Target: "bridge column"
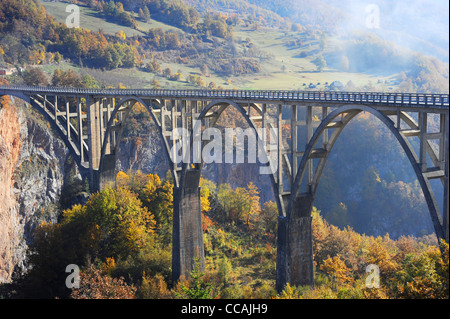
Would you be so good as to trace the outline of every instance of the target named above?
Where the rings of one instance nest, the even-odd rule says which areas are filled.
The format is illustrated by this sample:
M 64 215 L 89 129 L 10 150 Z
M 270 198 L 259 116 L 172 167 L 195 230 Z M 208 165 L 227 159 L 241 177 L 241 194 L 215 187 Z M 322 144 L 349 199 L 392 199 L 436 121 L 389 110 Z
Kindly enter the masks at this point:
M 311 213 L 313 201 L 313 195 L 306 196 L 298 196 L 295 201 L 290 214 L 286 217 L 279 217 L 278 222 L 278 240 L 277 261 L 276 288 L 279 293 L 282 291 L 287 283 L 297 286 L 314 286 L 313 256 L 312 241 L 312 218 Z
M 88 98 L 87 101 L 88 111 L 87 109 L 88 129 L 89 160 L 89 182 L 91 191 L 96 191 L 100 189 L 100 181 L 99 170 L 101 154 L 102 143 L 101 138 L 100 107 L 100 103 L 98 99 Z
M 200 170 L 186 171 L 184 186 L 179 188 L 173 188 L 173 233 L 172 272 L 173 282 L 176 282 L 180 276 L 188 277 L 190 273 L 194 268 L 196 258 L 200 258 L 200 267 L 204 270 L 204 250 L 201 212 L 199 179 L 200 181 Z
M 443 137 L 444 139 L 443 145 L 444 151 L 443 150 L 444 179 L 444 211 L 443 222 L 445 239 L 448 244 L 449 242 L 449 165 L 450 161 L 449 154 L 449 134 L 450 130 L 449 119 L 449 114 L 445 114 L 444 119 L 444 126 L 440 129 L 444 131 Z
M 99 181 L 98 179 L 99 189 L 100 191 L 104 189 L 109 186 L 110 186 L 114 187 L 116 182 L 116 172 L 115 168 L 116 160 L 116 155 L 114 154 L 105 154 L 101 160 L 101 165 L 99 169 L 98 175 Z

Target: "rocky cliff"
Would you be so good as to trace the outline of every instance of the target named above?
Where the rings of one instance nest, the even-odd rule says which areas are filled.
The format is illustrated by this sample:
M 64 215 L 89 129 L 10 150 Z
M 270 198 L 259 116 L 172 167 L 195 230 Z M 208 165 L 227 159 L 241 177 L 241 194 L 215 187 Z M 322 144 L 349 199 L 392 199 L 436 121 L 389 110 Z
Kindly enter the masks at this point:
M 8 97 L 3 97 L 0 109 L 0 247 L 0 282 L 9 282 L 15 270 L 19 272 L 26 270 L 26 249 L 32 238 L 33 230 L 42 222 L 56 222 L 60 211 L 58 205 L 60 196 L 64 181 L 65 162 L 67 158 L 68 151 L 63 142 L 51 130 L 38 113 L 17 100 L 10 101 Z

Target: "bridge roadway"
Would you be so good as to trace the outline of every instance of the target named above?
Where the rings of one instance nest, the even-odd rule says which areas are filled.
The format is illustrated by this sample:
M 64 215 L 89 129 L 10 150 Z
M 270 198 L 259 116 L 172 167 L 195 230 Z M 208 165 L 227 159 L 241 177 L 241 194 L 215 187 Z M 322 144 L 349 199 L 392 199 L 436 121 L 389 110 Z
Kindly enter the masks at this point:
M 263 147 L 263 151 L 269 159 L 270 178 L 278 211 L 277 290 L 281 291 L 287 282 L 293 285 L 313 285 L 312 217 L 311 212 L 318 185 L 328 157 L 338 137 L 347 124 L 361 112 L 368 112 L 382 122 L 396 138 L 410 162 L 424 194 L 436 235 L 439 240 L 449 240 L 449 211 L 448 207 L 449 171 L 449 94 L 311 91 L 237 90 L 166 90 L 130 89 L 95 89 L 17 86 L 0 86 L 0 96 L 7 95 L 21 99 L 30 104 L 44 116 L 64 141 L 78 165 L 83 176 L 89 179 L 91 190 L 95 191 L 115 182 L 115 166 L 124 125 L 133 106 L 138 103 L 146 107 L 158 130 L 171 170 L 174 181 L 172 274 L 175 281 L 182 275 L 188 275 L 198 257 L 203 261 L 204 254 L 200 204 L 200 191 L 199 186 L 202 164 L 190 159 L 190 163 L 180 163 L 174 160 L 177 156 L 176 140 L 173 134 L 177 128 L 189 129 L 191 140 L 200 122 L 202 128 L 213 127 L 227 107 L 235 108 L 258 135 L 257 127 L 265 129 L 271 125 L 277 132 L 277 143 L 274 149 L 266 143 Z M 431 184 L 431 180 L 441 180 L 444 202 L 438 203 Z M 428 124 L 433 117 L 433 128 Z M 202 142 L 202 148 L 208 143 Z M 286 127 L 290 133 L 286 135 Z M 192 142 L 186 146 L 192 147 Z
M 346 103 L 359 103 L 371 105 L 381 105 L 395 107 L 401 106 L 406 107 L 449 108 L 449 94 L 400 93 L 368 92 L 313 91 L 266 90 L 176 90 L 154 89 L 94 89 L 62 87 L 18 86 L 0 86 L 0 91 L 15 91 L 47 95 L 56 94 L 60 95 L 81 96 L 100 96 L 104 97 L 115 96 L 142 96 L 160 98 L 217 99 L 225 98 L 239 100 L 291 102 Z

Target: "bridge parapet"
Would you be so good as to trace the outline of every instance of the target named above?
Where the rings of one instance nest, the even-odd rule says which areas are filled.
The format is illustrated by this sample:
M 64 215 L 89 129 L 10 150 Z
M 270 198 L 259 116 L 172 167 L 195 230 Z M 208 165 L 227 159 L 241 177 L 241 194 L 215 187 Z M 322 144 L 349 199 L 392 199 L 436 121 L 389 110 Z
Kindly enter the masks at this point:
M 104 96 L 129 96 L 171 98 L 200 99 L 222 98 L 264 101 L 293 102 L 347 103 L 376 104 L 376 105 L 395 106 L 426 107 L 444 108 L 449 107 L 449 94 L 444 94 L 373 92 L 352 92 L 330 91 L 301 91 L 279 90 L 183 90 L 161 89 L 94 89 L 59 87 L 9 86 L 0 86 L 0 92 L 17 91 L 30 94 L 44 94 Z

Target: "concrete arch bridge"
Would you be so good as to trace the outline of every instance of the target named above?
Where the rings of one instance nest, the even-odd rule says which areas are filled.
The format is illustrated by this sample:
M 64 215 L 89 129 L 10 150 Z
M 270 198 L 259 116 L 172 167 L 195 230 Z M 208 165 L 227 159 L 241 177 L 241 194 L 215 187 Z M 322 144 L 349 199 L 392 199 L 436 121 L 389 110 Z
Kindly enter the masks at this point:
M 256 137 L 261 170 L 269 174 L 278 208 L 277 290 L 281 291 L 287 282 L 293 285 L 313 285 L 312 219 L 311 210 L 322 172 L 328 157 L 341 132 L 352 119 L 361 112 L 368 112 L 380 120 L 396 137 L 412 166 L 423 191 L 438 240 L 449 240 L 448 206 L 449 122 L 449 94 L 433 94 L 362 92 L 257 91 L 249 90 L 190 90 L 94 89 L 12 86 L 0 86 L 0 94 L 22 99 L 43 114 L 64 141 L 82 172 L 89 176 L 91 190 L 98 190 L 115 180 L 115 163 L 125 122 L 130 111 L 137 103 L 146 107 L 157 127 L 171 168 L 174 184 L 173 261 L 173 280 L 188 274 L 192 269 L 195 258 L 204 256 L 201 220 L 199 183 L 203 160 L 197 157 L 208 144 L 202 141 L 196 143 L 195 136 L 215 125 L 224 110 L 229 107 L 235 108 L 243 116 Z M 442 182 L 444 203 L 438 203 L 430 183 L 435 178 Z M 431 129 L 428 124 L 432 117 L 439 127 Z M 188 133 L 187 137 L 177 134 L 180 130 Z

